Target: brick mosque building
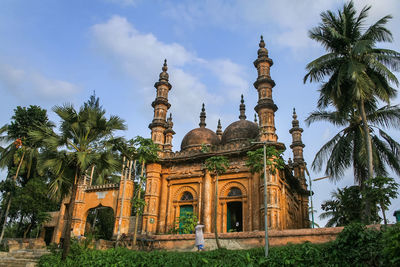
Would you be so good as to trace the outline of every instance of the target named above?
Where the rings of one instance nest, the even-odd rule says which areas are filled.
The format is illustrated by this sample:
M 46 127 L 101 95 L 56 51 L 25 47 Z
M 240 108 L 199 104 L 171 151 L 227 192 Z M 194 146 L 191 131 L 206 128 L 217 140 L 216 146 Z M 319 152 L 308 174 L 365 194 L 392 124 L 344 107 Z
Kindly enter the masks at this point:
M 168 99 L 172 86 L 169 81 L 168 69 L 166 60 L 159 76 L 159 81 L 155 83 L 156 97 L 152 104 L 154 116 L 149 126 L 152 140 L 161 147 L 159 162 L 147 164 L 147 181 L 145 195 L 146 204 L 142 219 L 142 233 L 167 233 L 176 226 L 176 222 L 181 214 L 188 211 L 194 213 L 205 226 L 205 233 L 214 232 L 213 213 L 215 190 L 215 178 L 205 168 L 205 160 L 213 156 L 225 156 L 229 161 L 230 165 L 226 172 L 219 177 L 217 227 L 219 232 L 264 230 L 264 184 L 259 174 L 251 174 L 246 164 L 247 152 L 259 148 L 261 144 L 254 144 L 250 141 L 266 142 L 280 150 L 285 149 L 285 144 L 278 142 L 274 118 L 277 107 L 273 100 L 273 88 L 275 84 L 270 75 L 270 69 L 274 62 L 269 57 L 261 36 L 257 59 L 253 62 L 259 76 L 253 84 L 258 93 L 258 101 L 254 109 L 258 115 L 258 122 L 246 120 L 243 96 L 239 107 L 239 120 L 232 123 L 223 131 L 219 121 L 216 131 L 206 128 L 206 113 L 204 103 L 201 110 L 199 127 L 188 132 L 183 138 L 179 152 L 172 152 L 173 126 L 172 117 L 166 115 L 170 106 Z M 308 192 L 305 177 L 305 163 L 303 157 L 302 130 L 294 110 L 293 115 L 292 127 L 289 132 L 292 136 L 292 145 L 293 157 L 284 168 L 269 176 L 268 186 L 268 224 L 270 229 L 283 229 L 308 228 L 310 224 L 308 217 Z M 133 182 L 124 171 L 119 184 L 93 185 L 86 178 L 80 182 L 72 222 L 73 234 L 77 236 L 85 233 L 86 220 L 89 210 L 98 207 L 111 207 L 115 215 L 114 237 L 119 233 L 130 233 L 133 228 L 130 222 L 131 210 L 131 199 L 133 195 Z M 53 220 L 45 225 L 44 235 L 49 232 L 52 242 L 58 243 L 62 236 L 65 219 L 65 211 L 69 200 L 65 200 L 60 211 L 53 213 Z M 203 147 L 208 147 L 206 152 Z
M 246 153 L 261 146 L 251 142 L 251 140 L 264 141 L 280 150 L 285 149 L 285 145 L 278 142 L 274 119 L 277 108 L 273 100 L 272 93 L 275 82 L 271 79 L 270 70 L 273 62 L 268 56 L 268 51 L 261 36 L 257 59 L 253 62 L 259 76 L 253 85 L 258 92 L 258 102 L 254 109 L 258 113 L 259 123 L 246 120 L 244 100 L 241 99 L 239 120 L 231 123 L 223 132 L 219 121 L 216 131 L 206 128 L 206 114 L 204 104 L 200 113 L 199 127 L 188 132 L 183 138 L 179 152 L 172 152 L 173 126 L 171 115 L 167 118 L 167 112 L 171 105 L 167 100 L 172 86 L 169 81 L 166 61 L 159 76 L 159 81 L 155 83 L 156 97 L 152 105 L 154 109 L 154 118 L 150 125 L 152 140 L 161 147 L 160 162 L 147 164 L 147 183 L 145 197 L 146 205 L 144 213 L 142 230 L 147 233 L 166 233 L 173 228 L 178 217 L 185 211 L 193 211 L 205 226 L 205 232 L 215 232 L 212 221 L 215 190 L 215 178 L 206 170 L 204 163 L 207 158 L 220 155 L 228 158 L 230 165 L 226 172 L 219 177 L 217 228 L 218 232 L 228 232 L 232 229 L 240 231 L 264 230 L 264 207 L 263 196 L 264 186 L 259 174 L 251 174 L 246 164 Z M 294 110 L 291 131 L 293 140 L 290 147 L 293 151 L 293 160 L 283 169 L 270 176 L 268 183 L 268 224 L 271 229 L 309 228 L 308 209 L 308 193 L 305 178 L 305 164 L 303 156 L 302 130 Z M 209 146 L 206 153 L 202 147 Z

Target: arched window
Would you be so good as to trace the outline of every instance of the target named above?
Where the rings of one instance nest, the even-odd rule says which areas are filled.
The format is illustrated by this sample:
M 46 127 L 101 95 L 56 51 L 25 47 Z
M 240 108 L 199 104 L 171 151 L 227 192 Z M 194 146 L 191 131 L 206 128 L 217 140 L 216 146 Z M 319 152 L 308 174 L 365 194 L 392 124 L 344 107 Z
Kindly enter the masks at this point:
M 186 191 L 185 191 L 182 196 L 180 200 L 183 201 L 193 200 L 193 196 L 190 192 Z
M 229 192 L 228 195 L 230 197 L 242 196 L 242 193 L 240 189 L 236 187 L 232 187 Z

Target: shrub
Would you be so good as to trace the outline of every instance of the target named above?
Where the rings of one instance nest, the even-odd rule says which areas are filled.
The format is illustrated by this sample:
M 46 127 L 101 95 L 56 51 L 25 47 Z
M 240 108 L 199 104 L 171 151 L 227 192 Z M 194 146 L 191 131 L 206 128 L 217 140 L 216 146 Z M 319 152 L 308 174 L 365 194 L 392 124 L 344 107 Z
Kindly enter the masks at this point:
M 400 223 L 398 223 L 390 227 L 385 227 L 383 231 L 382 241 L 381 246 L 383 247 L 382 254 L 387 266 L 400 266 Z

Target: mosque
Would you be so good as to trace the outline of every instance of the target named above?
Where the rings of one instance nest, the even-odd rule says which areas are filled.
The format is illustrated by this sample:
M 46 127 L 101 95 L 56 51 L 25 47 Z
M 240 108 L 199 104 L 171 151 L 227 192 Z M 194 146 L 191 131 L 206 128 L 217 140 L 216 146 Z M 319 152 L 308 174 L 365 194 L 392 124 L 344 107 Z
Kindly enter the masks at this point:
M 264 142 L 281 150 L 286 146 L 278 141 L 274 119 L 277 107 L 273 100 L 272 91 L 275 84 L 270 75 L 270 69 L 274 62 L 269 57 L 263 38 L 261 36 L 257 59 L 253 62 L 259 76 L 253 85 L 258 92 L 258 102 L 254 109 L 258 115 L 259 122 L 246 120 L 244 100 L 241 99 L 239 120 L 231 123 L 223 132 L 219 121 L 216 131 L 206 128 L 206 114 L 204 104 L 200 113 L 199 127 L 188 132 L 183 138 L 179 152 L 172 152 L 173 124 L 171 115 L 167 118 L 167 112 L 171 105 L 167 100 L 172 87 L 170 83 L 166 60 L 159 77 L 159 81 L 155 83 L 156 97 L 152 104 L 154 116 L 149 126 L 152 139 L 161 149 L 159 162 L 147 165 L 147 183 L 145 197 L 146 204 L 143 220 L 142 230 L 147 233 L 168 233 L 182 213 L 189 211 L 194 213 L 205 226 L 205 232 L 251 231 L 264 229 L 264 184 L 259 174 L 251 174 L 246 164 L 247 152 L 259 148 L 260 144 L 255 144 L 250 141 Z M 294 110 L 291 130 L 292 140 L 293 161 L 289 161 L 285 168 L 269 176 L 267 191 L 269 197 L 267 210 L 269 228 L 274 229 L 309 228 L 308 209 L 308 198 L 309 194 L 305 180 L 305 163 L 303 157 L 302 130 Z M 207 171 L 204 165 L 205 160 L 213 156 L 225 156 L 229 161 L 230 165 L 226 172 L 219 177 L 217 229 L 213 227 L 213 210 L 215 199 L 215 177 Z M 204 146 L 210 148 L 205 151 Z
M 220 233 L 235 231 L 255 231 L 264 229 L 264 184 L 260 174 L 252 174 L 246 165 L 247 153 L 262 146 L 251 141 L 264 142 L 281 150 L 285 150 L 285 144 L 278 142 L 274 120 L 277 107 L 273 100 L 272 93 L 275 82 L 271 79 L 270 72 L 273 61 L 269 57 L 263 38 L 261 36 L 257 59 L 253 62 L 259 76 L 253 84 L 258 93 L 258 101 L 254 109 L 258 116 L 258 122 L 246 120 L 244 99 L 241 98 L 239 120 L 232 123 L 223 131 L 219 121 L 216 131 L 206 128 L 206 113 L 204 103 L 201 110 L 199 127 L 187 132 L 181 143 L 180 151 L 172 152 L 173 127 L 172 116 L 167 117 L 168 109 L 172 106 L 167 100 L 172 87 L 169 81 L 167 62 L 165 61 L 157 83 L 155 83 L 156 97 L 152 104 L 154 111 L 153 119 L 149 126 L 153 142 L 160 146 L 159 162 L 146 165 L 147 178 L 145 196 L 146 206 L 142 217 L 141 228 L 143 233 L 169 233 L 174 228 L 179 217 L 186 212 L 193 212 L 204 226 L 205 233 L 212 233 L 216 230 Z M 268 226 L 272 229 L 285 229 L 306 228 L 310 226 L 308 215 L 308 192 L 305 177 L 305 162 L 303 156 L 302 130 L 294 110 L 293 115 L 292 127 L 289 132 L 292 136 L 291 148 L 293 153 L 293 162 L 290 158 L 284 168 L 267 177 L 267 186 L 268 204 L 267 208 Z M 123 170 L 120 183 L 101 185 L 91 185 L 91 180 L 83 179 L 79 183 L 72 221 L 73 235 L 84 235 L 89 210 L 100 207 L 109 207 L 113 209 L 115 218 L 113 236 L 132 233 L 131 209 L 134 186 L 132 179 Z M 225 173 L 219 176 L 217 218 L 217 229 L 214 229 L 213 210 L 215 200 L 215 177 L 205 169 L 205 160 L 213 156 L 225 156 L 229 161 L 229 167 Z M 66 217 L 65 213 L 69 199 L 63 202 L 60 211 L 52 213 L 52 220 L 46 224 L 42 233 L 44 237 L 48 236 L 48 241 L 58 243 L 62 236 Z

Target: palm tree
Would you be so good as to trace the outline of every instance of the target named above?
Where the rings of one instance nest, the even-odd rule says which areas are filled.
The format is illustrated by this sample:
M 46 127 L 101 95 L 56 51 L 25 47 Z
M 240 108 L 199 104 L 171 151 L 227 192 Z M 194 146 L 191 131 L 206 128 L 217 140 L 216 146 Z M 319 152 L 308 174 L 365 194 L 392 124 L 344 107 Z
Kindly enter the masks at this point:
M 67 212 L 67 218 L 64 235 L 64 244 L 62 258 L 65 259 L 69 252 L 70 244 L 72 218 L 75 202 L 78 184 L 87 171 L 94 165 L 99 164 L 103 166 L 108 166 L 108 169 L 117 170 L 118 162 L 110 151 L 111 147 L 107 145 L 107 141 L 113 138 L 113 133 L 117 130 L 125 130 L 125 125 L 123 120 L 116 116 L 110 116 L 109 120 L 105 116 L 105 110 L 95 106 L 87 105 L 81 107 L 79 111 L 75 110 L 72 105 L 66 104 L 62 106 L 55 106 L 53 110 L 61 119 L 60 134 L 47 127 L 42 127 L 38 130 L 29 133 L 33 141 L 41 141 L 44 145 L 45 152 L 41 162 L 42 170 L 45 170 L 53 174 L 50 186 L 51 194 L 56 197 L 61 197 L 67 193 L 70 197 L 70 201 Z
M 133 245 L 136 245 L 137 234 L 139 215 L 141 214 L 143 207 L 142 203 L 144 203 L 140 201 L 141 197 L 142 183 L 146 181 L 146 177 L 144 177 L 144 172 L 146 163 L 150 163 L 158 161 L 158 154 L 159 148 L 157 144 L 154 144 L 152 140 L 148 138 L 145 138 L 138 136 L 134 139 L 134 143 L 136 147 L 136 154 L 137 160 L 141 165 L 141 173 L 138 179 L 138 184 L 136 192 L 137 192 L 136 197 L 132 200 L 139 205 L 135 205 L 136 207 L 134 236 L 133 239 Z
M 216 180 L 215 183 L 215 191 L 214 212 L 214 228 L 216 243 L 219 250 L 221 247 L 218 236 L 217 225 L 217 221 L 218 193 L 218 184 L 219 176 L 226 172 L 226 171 L 229 166 L 229 162 L 227 158 L 223 156 L 214 156 L 209 158 L 205 161 L 205 163 L 206 169 L 211 173 L 215 175 Z
M 314 170 L 321 171 L 323 165 L 326 161 L 326 166 L 325 173 L 335 180 L 341 179 L 346 169 L 352 166 L 355 180 L 362 188 L 368 174 L 367 151 L 366 153 L 365 139 L 362 138 L 364 132 L 363 128 L 363 124 L 357 110 L 353 109 L 345 113 L 336 111 L 332 112 L 326 111 L 316 111 L 310 114 L 306 121 L 307 125 L 319 121 L 326 121 L 343 128 L 318 151 L 312 164 Z M 399 106 L 385 106 L 379 109 L 368 106 L 366 116 L 369 126 L 369 131 L 372 137 L 373 162 L 375 171 L 378 175 L 385 176 L 388 174 L 387 167 L 388 165 L 396 174 L 400 175 L 400 144 L 388 135 L 382 128 L 391 127 L 400 128 L 400 110 Z
M 332 104 L 339 112 L 344 113 L 355 108 L 362 121 L 363 131 L 364 144 L 366 147 L 368 179 L 372 178 L 374 174 L 373 154 L 372 143 L 366 112 L 366 105 L 373 104 L 380 100 L 387 103 L 396 96 L 396 90 L 390 85 L 393 83 L 398 86 L 399 82 L 390 69 L 396 71 L 400 70 L 400 53 L 392 50 L 376 48 L 377 42 L 393 42 L 392 33 L 384 26 L 393 17 L 389 15 L 382 18 L 366 29 L 365 24 L 370 6 L 364 7 L 358 15 L 352 0 L 344 5 L 342 10 L 335 14 L 331 11 L 321 13 L 321 23 L 309 32 L 310 38 L 322 44 L 328 53 L 309 63 L 306 67 L 308 71 L 304 78 L 304 82 L 322 82 L 318 107 L 322 109 Z
M 21 178 L 19 182 L 23 186 L 27 183 L 32 173 L 32 168 L 36 168 L 35 167 L 39 154 L 38 148 L 42 145 L 38 142 L 35 142 L 29 139 L 28 134 L 29 131 L 41 126 L 50 128 L 54 126 L 48 119 L 46 110 L 32 104 L 29 108 L 18 106 L 14 111 L 11 123 L 0 128 L 0 143 L 4 143 L 8 144 L 6 147 L 1 149 L 0 158 L 0 168 L 8 168 L 8 176 L 12 177 L 14 185 L 17 181 L 17 177 Z M 4 199 L 8 201 L 4 213 L 4 219 L 0 236 L 0 244 L 2 241 L 6 223 L 12 200 L 12 196 L 9 191 Z M 25 171 L 24 177 L 20 177 L 20 172 L 23 166 Z M 3 212 L 0 219 L 3 217 Z M 15 171 L 13 175 L 11 173 Z

